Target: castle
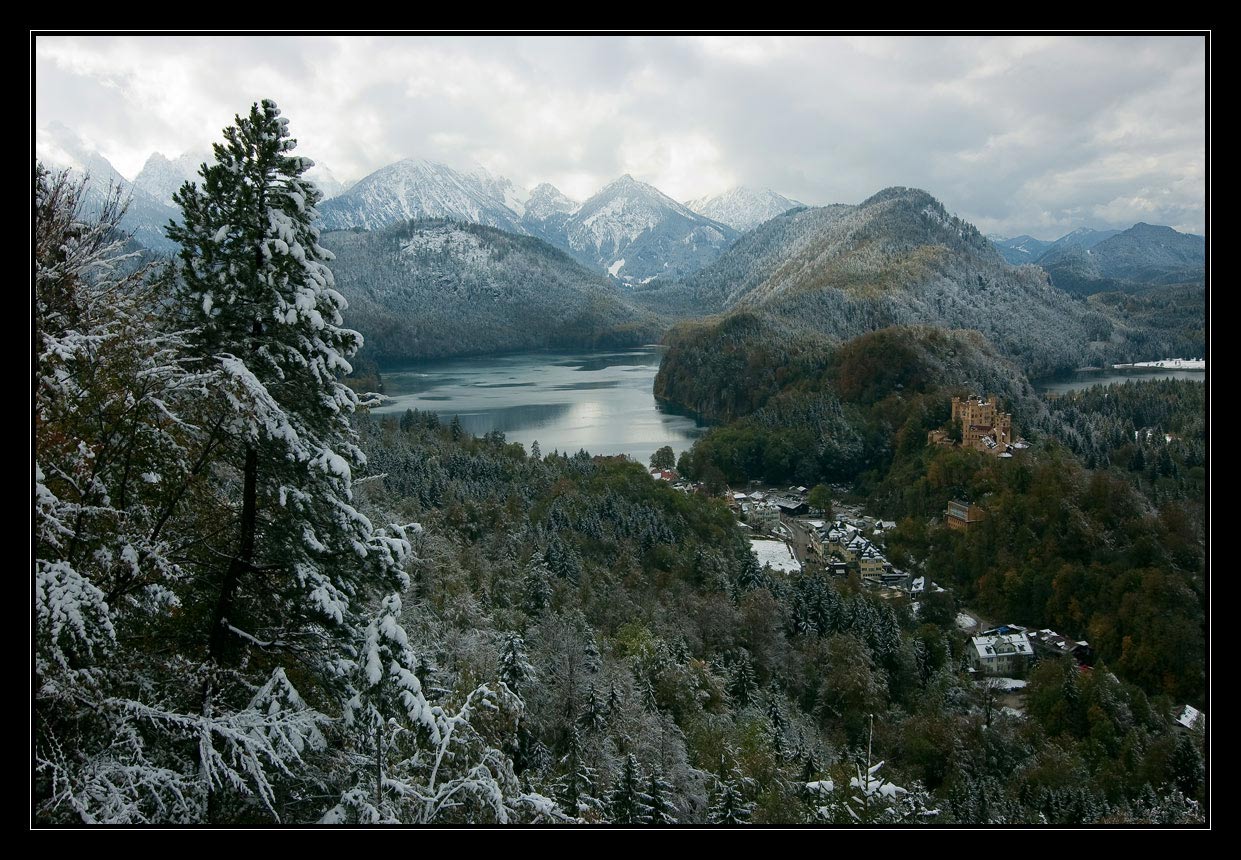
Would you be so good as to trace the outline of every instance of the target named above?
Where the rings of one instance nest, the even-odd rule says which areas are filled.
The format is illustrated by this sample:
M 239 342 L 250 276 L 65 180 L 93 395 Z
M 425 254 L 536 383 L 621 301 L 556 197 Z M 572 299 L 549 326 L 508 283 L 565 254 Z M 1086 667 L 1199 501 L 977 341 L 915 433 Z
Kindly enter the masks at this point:
M 960 426 L 961 440 L 960 445 L 965 448 L 1002 457 L 1012 457 L 1012 450 L 1028 447 L 1026 442 L 1018 440 L 1013 431 L 1011 414 L 999 411 L 997 401 L 974 395 L 964 398 L 954 397 L 952 401 L 952 422 Z M 955 445 L 949 433 L 943 430 L 933 430 L 928 433 L 928 444 L 948 446 Z
M 952 422 L 959 422 L 961 429 L 962 447 L 996 455 L 1008 453 L 1015 440 L 1010 413 L 1000 412 L 996 401 L 975 395 L 966 398 L 954 397 L 952 401 Z

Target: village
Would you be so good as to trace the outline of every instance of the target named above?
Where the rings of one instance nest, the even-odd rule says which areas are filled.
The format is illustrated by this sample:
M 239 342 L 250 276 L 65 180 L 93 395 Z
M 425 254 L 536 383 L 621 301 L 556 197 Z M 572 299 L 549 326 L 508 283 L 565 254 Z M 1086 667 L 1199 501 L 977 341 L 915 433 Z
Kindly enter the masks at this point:
M 830 499 L 815 499 L 825 507 L 811 507 L 811 490 L 805 486 L 779 487 L 752 482 L 746 487 L 729 488 L 726 499 L 760 566 L 776 575 L 788 577 L 823 574 L 842 579 L 856 576 L 859 584 L 885 600 L 906 601 L 916 615 L 926 594 L 947 591 L 923 572 L 897 569 L 884 555 L 884 537 L 897 523 L 864 514 L 859 506 L 839 500 L 848 494 L 845 486 L 832 486 Z M 1035 664 L 1044 660 L 1071 661 L 1080 672 L 1093 672 L 1094 651 L 1086 640 L 1076 640 L 1049 629 L 1035 629 L 1016 624 L 990 624 L 967 610 L 958 611 L 957 627 L 968 639 L 965 667 L 994 698 L 1000 712 L 1023 718 L 1025 678 Z M 1030 446 L 1014 432 L 1011 415 L 1000 410 L 997 400 L 974 395 L 952 398 L 952 433 L 938 429 L 928 434 L 927 445 L 956 445 L 1007 460 Z M 969 530 L 986 520 L 985 508 L 969 500 L 949 500 L 941 521 L 948 529 Z M 703 491 L 700 485 L 683 480 L 673 469 L 650 469 L 654 479 L 668 481 L 684 492 Z M 1205 716 L 1186 704 L 1177 723 L 1193 729 Z

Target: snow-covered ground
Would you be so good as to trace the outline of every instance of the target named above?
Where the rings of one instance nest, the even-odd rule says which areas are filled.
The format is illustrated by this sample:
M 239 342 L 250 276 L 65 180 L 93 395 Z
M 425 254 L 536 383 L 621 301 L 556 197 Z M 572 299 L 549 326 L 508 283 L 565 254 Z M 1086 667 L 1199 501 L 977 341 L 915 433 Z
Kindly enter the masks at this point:
M 788 544 L 780 541 L 757 539 L 750 539 L 751 550 L 757 559 L 760 566 L 769 566 L 774 570 L 784 572 L 799 572 L 801 568 Z
M 973 617 L 963 612 L 959 612 L 956 617 L 956 624 L 959 629 L 964 630 L 971 630 L 976 626 L 977 622 Z
M 987 679 L 990 686 L 994 689 L 1009 692 L 1024 689 L 1027 685 L 1028 681 L 1004 677 L 992 677 Z
M 1115 364 L 1115 368 L 1152 368 L 1186 370 L 1206 370 L 1206 359 L 1197 358 L 1191 359 L 1174 358 L 1154 361 L 1140 362 L 1129 364 Z

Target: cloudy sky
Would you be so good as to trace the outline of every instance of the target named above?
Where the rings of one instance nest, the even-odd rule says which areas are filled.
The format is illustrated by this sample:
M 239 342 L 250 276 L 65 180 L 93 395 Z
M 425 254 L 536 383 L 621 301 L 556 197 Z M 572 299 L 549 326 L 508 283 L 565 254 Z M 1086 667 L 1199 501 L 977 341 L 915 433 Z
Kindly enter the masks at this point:
M 304 153 L 349 182 L 401 157 L 424 157 L 461 167 L 477 162 L 527 188 L 547 180 L 580 201 L 621 173 L 629 173 L 683 200 L 743 184 L 770 188 L 808 203 L 857 202 L 891 184 L 923 187 L 986 232 L 1054 238 L 1078 226 L 1126 227 L 1140 220 L 1202 233 L 1205 220 L 1205 43 L 1201 37 L 1016 38 L 598 37 L 486 38 L 250 37 L 47 37 L 36 39 L 35 125 L 42 129 L 57 121 L 74 130 L 131 179 L 151 152 L 205 154 L 234 115 L 265 96 L 277 100 Z

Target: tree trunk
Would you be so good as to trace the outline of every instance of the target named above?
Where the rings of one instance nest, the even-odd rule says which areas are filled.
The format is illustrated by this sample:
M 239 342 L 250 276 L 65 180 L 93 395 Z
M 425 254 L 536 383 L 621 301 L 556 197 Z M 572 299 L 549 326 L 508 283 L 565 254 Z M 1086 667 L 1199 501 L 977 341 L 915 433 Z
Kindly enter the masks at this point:
M 246 448 L 243 499 L 238 550 L 231 560 L 223 581 L 213 619 L 210 637 L 209 656 L 214 663 L 225 664 L 233 655 L 235 639 L 228 627 L 240 579 L 251 567 L 253 563 L 257 521 L 257 476 L 258 460 L 256 447 L 248 444 Z

